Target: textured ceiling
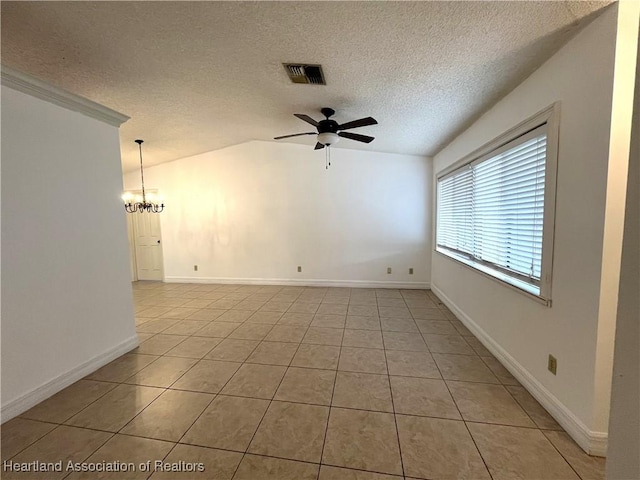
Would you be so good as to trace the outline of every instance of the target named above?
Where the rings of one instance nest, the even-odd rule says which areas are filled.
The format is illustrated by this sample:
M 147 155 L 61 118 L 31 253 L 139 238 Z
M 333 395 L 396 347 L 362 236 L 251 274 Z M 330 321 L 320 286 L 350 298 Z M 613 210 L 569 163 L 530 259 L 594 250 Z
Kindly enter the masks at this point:
M 133 117 L 120 128 L 124 170 L 135 168 L 138 161 L 134 138 L 144 138 L 145 165 L 155 164 L 255 139 L 268 140 L 278 135 L 309 131 L 309 126 L 291 115 L 304 112 L 320 120 L 319 107 L 328 106 L 336 110 L 338 123 L 373 115 L 380 124 L 352 131 L 377 137 L 373 143 L 366 145 L 342 139 L 339 147 L 422 155 L 432 155 L 557 50 L 609 2 L 578 1 L 566 2 L 70 2 L 2 2 L 2 62 Z M 322 63 L 327 81 L 327 86 L 294 85 L 288 79 L 281 62 Z M 314 145 L 313 136 L 289 140 Z

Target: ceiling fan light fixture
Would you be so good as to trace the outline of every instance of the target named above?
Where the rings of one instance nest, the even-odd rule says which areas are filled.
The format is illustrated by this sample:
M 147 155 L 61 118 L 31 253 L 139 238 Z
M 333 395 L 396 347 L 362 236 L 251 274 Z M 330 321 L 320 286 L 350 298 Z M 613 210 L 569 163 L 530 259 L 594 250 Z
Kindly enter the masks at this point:
M 318 143 L 320 143 L 326 146 L 330 146 L 338 142 L 340 138 L 337 133 L 328 132 L 318 133 L 317 139 Z
M 330 118 L 335 114 L 335 110 L 327 107 L 321 109 L 321 113 L 325 116 L 324 120 L 317 121 L 308 115 L 295 113 L 294 116 L 308 124 L 312 125 L 316 129 L 317 133 L 312 131 L 274 137 L 274 140 L 279 140 L 310 135 L 316 135 L 317 142 L 313 150 L 319 150 L 337 143 L 341 137 L 363 143 L 369 143 L 373 141 L 375 137 L 344 131 L 371 125 L 375 125 L 378 123 L 373 117 L 367 117 L 341 124 Z

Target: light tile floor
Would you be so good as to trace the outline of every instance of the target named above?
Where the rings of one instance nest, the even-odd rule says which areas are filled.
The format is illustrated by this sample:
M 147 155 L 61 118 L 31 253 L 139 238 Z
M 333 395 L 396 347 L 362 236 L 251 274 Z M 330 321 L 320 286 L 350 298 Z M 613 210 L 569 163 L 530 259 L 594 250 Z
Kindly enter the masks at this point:
M 63 472 L 29 473 L 3 472 L 2 478 L 102 478 L 304 480 L 478 479 L 591 480 L 604 478 L 604 459 L 586 456 L 551 417 L 429 290 L 408 290 L 176 284 L 136 282 L 133 287 L 140 346 L 2 426 L 2 461 L 27 462 L 64 462 Z M 65 472 L 67 462 L 134 462 L 136 472 Z M 177 465 L 204 463 L 204 472 L 141 471 L 139 464 L 152 460 Z

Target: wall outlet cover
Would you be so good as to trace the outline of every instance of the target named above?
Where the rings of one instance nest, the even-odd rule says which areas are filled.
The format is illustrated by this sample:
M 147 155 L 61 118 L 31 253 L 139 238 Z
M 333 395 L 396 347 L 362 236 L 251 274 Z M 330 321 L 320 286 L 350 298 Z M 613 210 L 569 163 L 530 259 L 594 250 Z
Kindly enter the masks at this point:
M 557 360 L 553 355 L 549 354 L 548 359 L 548 369 L 552 374 L 556 375 L 557 373 Z

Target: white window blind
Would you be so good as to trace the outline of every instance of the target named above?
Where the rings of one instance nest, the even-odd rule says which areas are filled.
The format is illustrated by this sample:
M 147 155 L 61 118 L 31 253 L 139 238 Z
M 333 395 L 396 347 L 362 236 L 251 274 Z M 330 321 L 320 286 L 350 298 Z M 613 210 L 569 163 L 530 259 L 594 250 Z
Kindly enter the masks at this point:
M 531 293 L 539 294 L 541 277 L 547 141 L 546 125 L 542 125 L 478 159 L 451 172 L 438 180 L 437 243 L 438 250 L 455 254 L 489 269 L 527 284 Z

